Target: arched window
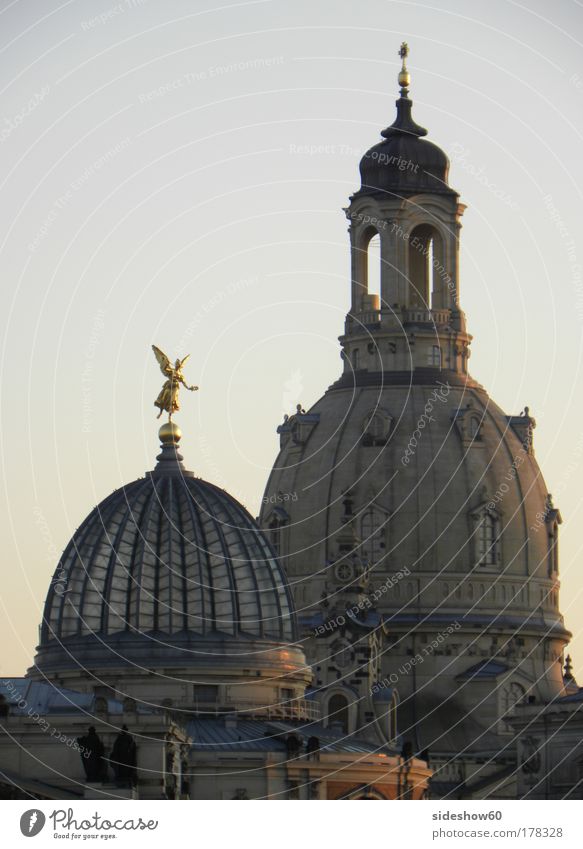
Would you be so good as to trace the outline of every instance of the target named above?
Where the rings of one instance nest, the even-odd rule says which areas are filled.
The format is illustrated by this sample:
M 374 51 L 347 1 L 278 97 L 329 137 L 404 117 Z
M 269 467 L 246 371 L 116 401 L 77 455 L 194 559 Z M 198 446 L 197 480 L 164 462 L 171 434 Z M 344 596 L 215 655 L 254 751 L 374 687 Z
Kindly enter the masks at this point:
M 488 566 L 497 565 L 499 560 L 498 520 L 495 514 L 488 510 L 484 510 L 476 517 L 477 525 L 475 532 L 477 560 L 478 566 Z
M 377 295 L 380 302 L 381 288 L 381 242 L 379 234 L 375 233 L 369 241 L 367 251 L 367 289 L 368 295 Z
M 349 703 L 347 697 L 337 692 L 329 698 L 327 709 L 327 725 L 336 724 L 340 726 L 343 732 L 348 733 L 349 727 Z
M 525 689 L 519 684 L 515 682 L 503 686 L 501 697 L 501 706 L 502 716 L 505 718 L 512 715 L 516 705 L 523 701 L 525 697 Z

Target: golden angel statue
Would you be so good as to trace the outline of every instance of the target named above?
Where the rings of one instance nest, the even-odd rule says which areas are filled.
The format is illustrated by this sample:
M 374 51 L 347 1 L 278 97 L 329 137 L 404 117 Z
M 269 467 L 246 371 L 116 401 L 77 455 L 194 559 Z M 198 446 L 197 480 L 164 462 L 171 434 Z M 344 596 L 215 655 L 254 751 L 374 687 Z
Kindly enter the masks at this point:
M 168 412 L 170 422 L 173 414 L 181 408 L 178 400 L 180 384 L 190 391 L 197 391 L 199 386 L 190 386 L 186 384 L 182 371 L 182 367 L 190 355 L 188 355 L 181 360 L 177 358 L 173 367 L 168 357 L 156 346 L 151 345 L 162 372 L 167 379 L 154 404 L 160 411 L 157 419 L 161 416 L 164 411 Z

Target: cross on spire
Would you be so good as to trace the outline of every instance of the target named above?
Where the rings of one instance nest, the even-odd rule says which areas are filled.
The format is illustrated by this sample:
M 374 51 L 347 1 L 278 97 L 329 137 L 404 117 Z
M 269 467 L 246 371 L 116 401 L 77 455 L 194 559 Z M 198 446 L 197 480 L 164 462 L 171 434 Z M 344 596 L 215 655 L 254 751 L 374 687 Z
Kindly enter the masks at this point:
M 408 88 L 410 84 L 410 75 L 406 66 L 406 60 L 409 54 L 409 48 L 407 42 L 402 42 L 400 47 L 398 53 L 402 60 L 402 66 L 398 78 L 399 84 L 401 87 L 401 97 L 406 98 L 408 94 Z

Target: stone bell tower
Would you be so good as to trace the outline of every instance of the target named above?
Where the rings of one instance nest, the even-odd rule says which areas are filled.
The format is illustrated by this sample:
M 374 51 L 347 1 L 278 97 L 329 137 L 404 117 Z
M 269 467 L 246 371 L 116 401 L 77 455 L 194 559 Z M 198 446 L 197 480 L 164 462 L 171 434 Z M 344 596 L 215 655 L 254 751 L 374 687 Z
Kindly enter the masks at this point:
M 447 182 L 449 163 L 446 155 L 439 147 L 424 139 L 428 132 L 413 120 L 409 95 L 410 76 L 405 64 L 408 49 L 404 43 L 400 52 L 403 62 L 399 77 L 400 91 L 395 122 L 381 133 L 383 140 L 366 152 L 360 163 L 361 187 L 352 197 L 345 211 L 350 224 L 351 254 L 351 305 L 342 339 L 346 373 L 359 370 L 409 372 L 429 367 L 466 374 L 471 337 L 466 333 L 464 315 L 459 304 L 459 234 L 464 206 Z M 372 241 L 380 239 L 380 257 L 372 249 Z M 374 278 L 381 284 L 372 292 Z M 372 266 L 380 260 L 380 271 Z

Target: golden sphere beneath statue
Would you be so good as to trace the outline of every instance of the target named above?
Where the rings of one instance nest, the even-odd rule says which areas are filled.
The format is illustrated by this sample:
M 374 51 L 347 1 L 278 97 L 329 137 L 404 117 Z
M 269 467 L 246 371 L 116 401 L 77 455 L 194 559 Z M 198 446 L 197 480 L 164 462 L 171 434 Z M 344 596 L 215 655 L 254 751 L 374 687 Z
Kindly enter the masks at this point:
M 402 87 L 409 87 L 411 80 L 410 73 L 406 70 L 402 70 L 399 74 L 398 79 L 399 85 Z
M 162 425 L 159 430 L 159 437 L 162 444 L 167 444 L 178 443 L 182 436 L 182 432 L 179 426 L 170 421 Z

